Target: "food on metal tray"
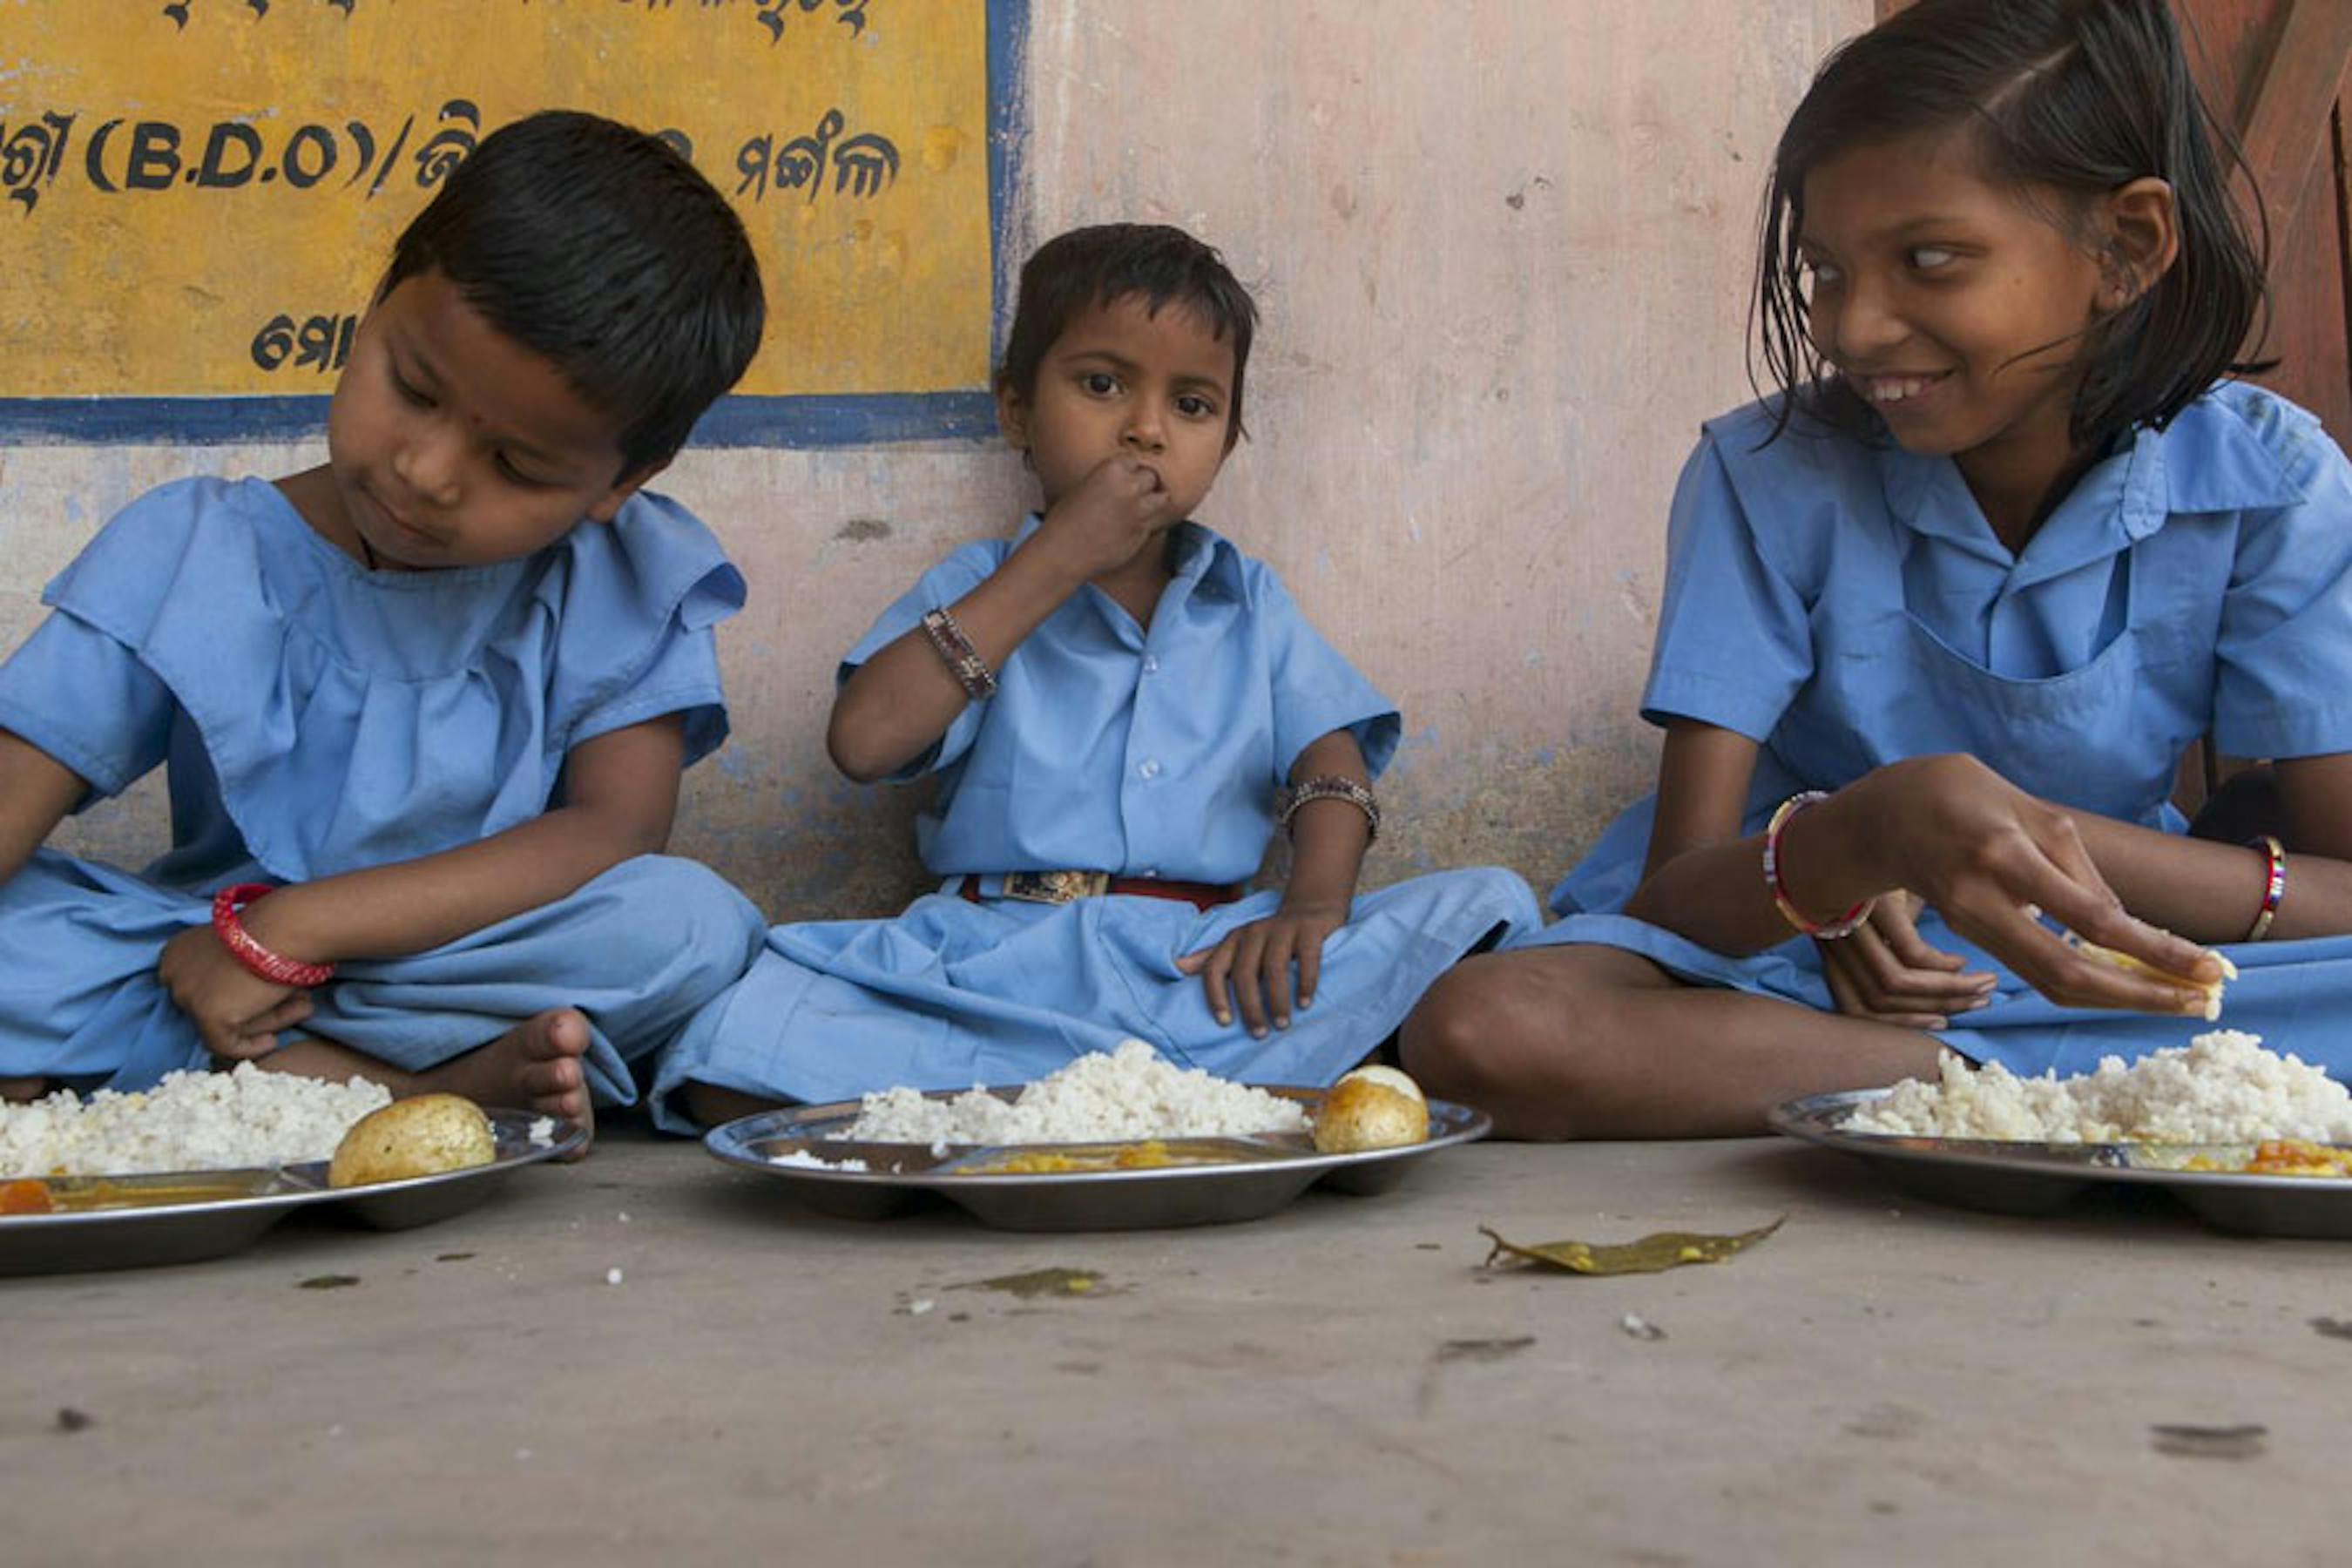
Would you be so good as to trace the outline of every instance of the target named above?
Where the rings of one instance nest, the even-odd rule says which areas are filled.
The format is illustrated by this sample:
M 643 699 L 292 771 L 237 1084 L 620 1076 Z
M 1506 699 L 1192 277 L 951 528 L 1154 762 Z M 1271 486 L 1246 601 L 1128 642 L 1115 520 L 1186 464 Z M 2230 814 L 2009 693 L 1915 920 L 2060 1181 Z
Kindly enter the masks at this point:
M 1314 1115 L 1312 1135 L 1316 1149 L 1326 1153 L 1353 1152 L 1417 1144 L 1427 1140 L 1429 1124 L 1427 1103 L 1422 1090 L 1410 1076 L 1391 1067 L 1361 1067 L 1343 1075 L 1325 1096 Z
M 2302 1139 L 2273 1139 L 2259 1142 L 2252 1155 L 2242 1163 L 2229 1164 L 2203 1156 L 2190 1159 L 2181 1167 L 2186 1170 L 2253 1174 L 2352 1178 L 2352 1148 L 2336 1148 Z
M 363 1117 L 346 1132 L 334 1153 L 328 1171 L 330 1186 L 339 1188 L 437 1174 L 490 1163 L 496 1158 L 496 1139 L 487 1116 L 471 1100 L 453 1094 L 428 1094 L 397 1100 Z

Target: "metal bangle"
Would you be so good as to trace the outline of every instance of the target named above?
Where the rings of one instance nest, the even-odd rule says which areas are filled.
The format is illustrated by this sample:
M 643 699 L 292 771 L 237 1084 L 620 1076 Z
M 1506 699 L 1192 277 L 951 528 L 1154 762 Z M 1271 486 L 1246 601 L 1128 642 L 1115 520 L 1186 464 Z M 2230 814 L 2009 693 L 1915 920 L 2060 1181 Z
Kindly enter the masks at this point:
M 1310 801 L 1320 799 L 1343 800 L 1358 807 L 1365 816 L 1368 826 L 1367 845 L 1377 841 L 1381 826 L 1381 813 L 1373 792 L 1360 782 L 1340 775 L 1315 775 L 1282 792 L 1278 798 L 1276 826 L 1287 829 L 1299 808 Z
M 938 653 L 972 700 L 984 700 L 995 694 L 998 685 L 996 676 L 965 634 L 950 611 L 943 607 L 925 613 L 920 624 Z

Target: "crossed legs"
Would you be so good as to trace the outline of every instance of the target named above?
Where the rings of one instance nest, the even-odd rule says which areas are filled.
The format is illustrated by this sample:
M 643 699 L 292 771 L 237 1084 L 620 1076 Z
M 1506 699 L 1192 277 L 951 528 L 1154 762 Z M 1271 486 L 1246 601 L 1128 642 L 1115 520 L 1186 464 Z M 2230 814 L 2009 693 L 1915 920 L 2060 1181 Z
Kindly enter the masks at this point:
M 1492 1114 L 1498 1135 L 1520 1139 L 1678 1138 L 1760 1134 L 1767 1108 L 1797 1096 L 1877 1085 L 1935 1072 L 1939 1042 L 1918 1031 L 1820 1011 L 1795 1003 L 1683 983 L 1639 954 L 1602 945 L 1561 944 L 1472 957 L 1447 973 L 1426 994 L 1401 1031 L 1402 1065 L 1432 1095 L 1477 1106 Z

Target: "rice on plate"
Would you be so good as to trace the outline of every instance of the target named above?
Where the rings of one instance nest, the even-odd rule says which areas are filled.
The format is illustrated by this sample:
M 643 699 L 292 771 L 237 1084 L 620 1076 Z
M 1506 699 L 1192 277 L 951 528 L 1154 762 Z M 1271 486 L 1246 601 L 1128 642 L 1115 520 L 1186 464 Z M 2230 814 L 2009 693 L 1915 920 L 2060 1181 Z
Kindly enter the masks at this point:
M 1089 1054 L 1028 1085 L 1011 1101 L 981 1088 L 943 1100 L 927 1099 L 917 1089 L 900 1087 L 864 1096 L 856 1122 L 830 1140 L 935 1145 L 1119 1142 L 1157 1138 L 1198 1138 L 1306 1131 L 1308 1118 L 1300 1104 L 1259 1089 L 1166 1062 L 1144 1041 L 1129 1038 L 1111 1052 Z
M 2246 1143 L 2282 1139 L 2352 1142 L 2352 1093 L 2316 1067 L 2263 1048 L 2257 1035 L 2221 1029 L 2198 1036 L 2186 1047 L 2158 1050 L 2129 1065 L 2108 1056 L 2091 1075 L 2019 1078 L 1996 1062 L 1977 1068 L 1954 1053 L 1943 1053 L 1937 1084 L 1905 1079 L 1881 1099 L 1858 1109 L 1843 1124 L 1844 1131 L 1893 1135 L 2048 1142 Z
M 25 1104 L 0 1103 L 0 1179 L 134 1174 L 261 1167 L 329 1159 L 352 1122 L 392 1101 L 386 1089 L 357 1079 L 341 1084 L 271 1072 L 241 1062 L 231 1072 L 170 1072 L 153 1089 L 129 1093 L 100 1089 L 85 1100 L 65 1089 Z

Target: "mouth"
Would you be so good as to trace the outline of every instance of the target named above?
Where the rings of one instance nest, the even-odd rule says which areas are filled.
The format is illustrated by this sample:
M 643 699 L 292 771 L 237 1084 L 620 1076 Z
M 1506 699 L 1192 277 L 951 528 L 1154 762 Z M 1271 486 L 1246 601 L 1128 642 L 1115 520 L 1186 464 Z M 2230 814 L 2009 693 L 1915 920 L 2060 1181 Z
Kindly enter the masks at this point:
M 1887 373 L 1876 374 L 1845 373 L 1845 379 L 1855 393 L 1874 408 L 1885 411 L 1916 400 L 1948 380 L 1953 373 L 1946 370 L 1929 373 Z
M 361 492 L 369 509 L 382 523 L 403 542 L 416 546 L 437 547 L 443 542 L 437 535 L 408 520 L 389 508 L 371 491 L 362 488 Z

